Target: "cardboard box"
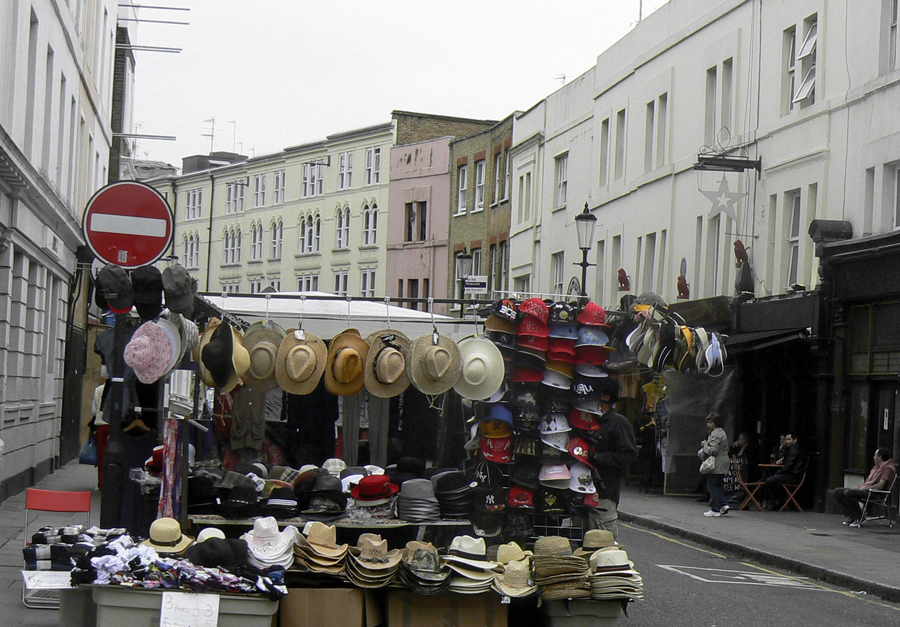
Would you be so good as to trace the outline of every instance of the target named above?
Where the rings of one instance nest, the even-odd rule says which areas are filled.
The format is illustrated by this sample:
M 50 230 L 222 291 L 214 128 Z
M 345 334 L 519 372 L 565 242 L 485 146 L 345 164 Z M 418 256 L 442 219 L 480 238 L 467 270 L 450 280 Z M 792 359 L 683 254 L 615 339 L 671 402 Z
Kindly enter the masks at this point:
M 618 623 L 618 616 L 624 614 L 620 601 L 597 601 L 581 599 L 572 599 L 565 601 L 555 601 L 545 602 L 541 608 L 545 618 L 544 623 L 549 627 L 615 627 Z
M 501 597 L 494 592 L 477 595 L 461 595 L 448 592 L 438 596 L 420 595 L 409 591 L 391 590 L 388 596 L 388 616 L 387 627 L 507 627 L 507 607 L 501 603 Z
M 377 627 L 384 623 L 380 594 L 376 591 L 353 588 L 289 588 L 288 595 L 281 600 L 280 627 Z

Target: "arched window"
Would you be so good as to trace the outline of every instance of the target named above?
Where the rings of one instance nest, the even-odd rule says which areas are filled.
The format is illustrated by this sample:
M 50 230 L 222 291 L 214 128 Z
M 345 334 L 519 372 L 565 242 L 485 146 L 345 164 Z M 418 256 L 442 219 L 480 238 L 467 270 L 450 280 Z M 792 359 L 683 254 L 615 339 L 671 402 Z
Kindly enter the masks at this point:
M 313 252 L 317 253 L 320 252 L 320 248 L 321 226 L 322 223 L 320 215 L 315 215 L 315 224 L 313 238 L 313 244 L 312 246 Z
M 300 219 L 299 225 L 298 250 L 298 254 L 303 254 L 307 253 L 306 238 L 307 218 L 305 216 Z
M 242 238 L 242 234 L 240 228 L 238 228 L 232 242 L 234 253 L 235 253 L 233 258 L 235 263 L 240 263 L 241 261 Z
M 258 223 L 251 226 L 251 260 L 259 260 L 262 258 L 263 238 L 263 230 L 261 224 Z
M 278 222 L 272 222 L 271 227 L 271 242 L 270 259 L 276 260 L 281 258 L 283 238 L 283 222 L 279 220 Z
M 223 242 L 224 242 L 223 249 L 223 264 L 233 263 L 232 259 L 231 238 L 231 234 L 227 229 L 224 233 Z
M 371 207 L 368 205 L 364 206 L 363 213 L 363 246 L 369 246 L 377 244 L 377 205 L 373 204 Z

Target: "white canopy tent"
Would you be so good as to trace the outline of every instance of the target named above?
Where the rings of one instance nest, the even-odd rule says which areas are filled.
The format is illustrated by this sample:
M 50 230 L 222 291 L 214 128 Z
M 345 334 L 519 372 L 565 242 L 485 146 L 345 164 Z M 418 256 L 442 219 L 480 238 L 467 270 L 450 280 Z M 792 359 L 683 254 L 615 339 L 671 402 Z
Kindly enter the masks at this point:
M 401 331 L 413 340 L 431 330 L 433 322 L 441 334 L 447 335 L 457 340 L 474 333 L 474 321 L 454 318 L 377 302 L 338 298 L 333 295 L 321 292 L 267 293 L 238 296 L 205 294 L 201 295 L 213 305 L 250 323 L 267 318 L 279 324 L 286 329 L 295 328 L 303 321 L 303 328 L 326 340 L 348 328 L 357 328 L 363 337 L 373 332 L 390 327 Z

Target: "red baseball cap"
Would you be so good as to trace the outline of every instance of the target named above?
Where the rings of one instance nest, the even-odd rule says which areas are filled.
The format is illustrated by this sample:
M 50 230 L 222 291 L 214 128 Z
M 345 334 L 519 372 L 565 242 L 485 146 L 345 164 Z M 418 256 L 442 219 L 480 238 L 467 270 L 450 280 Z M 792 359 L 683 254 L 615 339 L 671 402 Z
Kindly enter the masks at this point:
M 546 352 L 549 347 L 549 339 L 545 336 L 543 337 L 531 335 L 518 335 L 516 341 L 518 347 L 533 349 L 542 352 Z
M 606 363 L 608 359 L 608 353 L 606 347 L 594 346 L 584 346 L 576 348 L 575 364 L 584 364 L 600 366 Z
M 543 382 L 543 371 L 537 369 L 524 366 L 517 366 L 513 373 L 512 382 L 516 383 L 529 382 Z
M 549 318 L 549 309 L 546 303 L 541 298 L 531 298 L 519 305 L 519 311 L 523 313 L 538 319 L 543 323 L 547 325 Z
M 520 485 L 514 485 L 510 490 L 508 502 L 508 505 L 513 508 L 534 508 L 534 495 L 532 490 Z
M 595 415 L 578 409 L 574 409 L 569 413 L 568 418 L 570 425 L 578 429 L 586 431 L 594 431 L 598 430 L 602 427 L 597 421 Z
M 608 327 L 606 320 L 606 313 L 603 307 L 592 301 L 586 304 L 582 310 L 577 316 L 577 320 L 582 324 L 592 326 L 601 326 Z
M 589 460 L 590 451 L 588 442 L 584 438 L 578 437 L 571 438 L 567 444 L 567 449 L 570 455 L 580 462 L 591 467 L 593 467 Z
M 549 328 L 547 324 L 531 316 L 526 316 L 522 323 L 518 326 L 517 335 L 524 336 L 535 336 L 545 338 L 549 336 Z
M 485 459 L 492 462 L 499 463 L 509 463 L 511 459 L 512 447 L 512 439 L 508 436 L 503 438 L 482 438 L 480 445 L 481 451 Z

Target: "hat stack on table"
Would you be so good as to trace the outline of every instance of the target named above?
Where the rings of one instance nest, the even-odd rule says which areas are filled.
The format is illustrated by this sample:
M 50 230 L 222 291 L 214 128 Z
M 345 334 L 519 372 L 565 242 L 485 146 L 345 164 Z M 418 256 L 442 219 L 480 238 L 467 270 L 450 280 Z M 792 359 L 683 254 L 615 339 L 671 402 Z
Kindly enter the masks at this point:
M 393 518 L 392 507 L 396 496 L 400 489 L 386 474 L 373 474 L 362 478 L 356 486 L 350 489 L 356 508 L 363 508 L 370 517 L 377 519 L 386 519 Z
M 312 490 L 308 493 L 309 505 L 302 513 L 304 517 L 321 521 L 334 520 L 344 515 L 348 498 L 343 492 L 342 482 L 337 476 L 321 474 L 317 474 Z
M 582 557 L 574 556 L 569 539 L 556 536 L 540 537 L 535 543 L 533 560 L 534 568 L 534 583 L 541 587 L 541 596 L 546 601 L 576 598 L 589 598 L 591 594 L 590 569 L 587 561 Z
M 420 522 L 440 519 L 440 504 L 435 495 L 434 488 L 431 480 L 417 478 L 405 481 L 400 488 L 397 504 L 397 510 L 399 518 L 412 522 Z
M 533 582 L 531 570 L 531 551 L 525 552 L 515 541 L 498 546 L 496 558 L 499 567 L 496 571 L 492 589 L 501 595 L 513 598 L 522 598 L 530 596 L 538 592 L 538 588 Z
M 369 533 L 364 533 L 359 536 L 357 546 L 350 548 L 349 556 L 346 563 L 346 576 L 354 585 L 365 588 L 382 588 L 393 582 L 400 567 L 402 555 L 398 549 L 389 550 L 387 541 L 382 539 L 380 535 Z
M 449 588 L 450 582 L 451 569 L 443 564 L 436 548 L 430 543 L 410 541 L 404 549 L 399 572 L 399 580 L 408 588 L 419 594 L 436 595 L 443 593 Z
M 591 598 L 597 600 L 643 600 L 643 579 L 639 572 L 635 570 L 633 562 L 629 560 L 627 553 L 622 549 L 615 546 L 596 550 L 590 557 L 590 564 Z
M 453 519 L 467 518 L 474 511 L 474 503 L 473 498 L 478 482 L 469 475 L 460 471 L 454 471 L 441 474 L 431 479 L 434 486 L 435 495 L 439 502 L 441 517 Z
M 489 590 L 495 578 L 494 570 L 498 567 L 497 563 L 487 560 L 485 539 L 464 535 L 455 537 L 451 542 L 448 555 L 443 557 L 443 562 L 453 571 L 450 578 L 449 591 L 463 594 L 480 594 Z
M 266 569 L 274 566 L 289 567 L 294 563 L 294 546 L 300 537 L 299 530 L 291 525 L 286 526 L 283 530 L 279 531 L 278 522 L 273 516 L 257 518 L 252 529 L 240 537 L 247 542 L 248 550 L 248 560 L 250 564 L 260 569 Z
M 294 548 L 295 568 L 303 571 L 336 576 L 343 576 L 349 548 L 348 544 L 338 545 L 336 539 L 336 528 L 319 521 L 310 522 L 305 532 L 305 536 L 301 534 Z

